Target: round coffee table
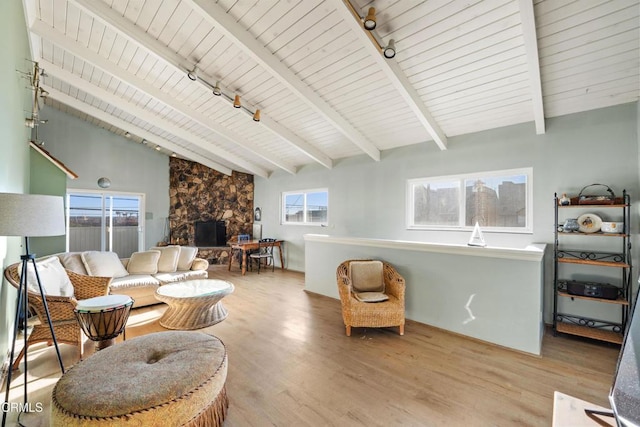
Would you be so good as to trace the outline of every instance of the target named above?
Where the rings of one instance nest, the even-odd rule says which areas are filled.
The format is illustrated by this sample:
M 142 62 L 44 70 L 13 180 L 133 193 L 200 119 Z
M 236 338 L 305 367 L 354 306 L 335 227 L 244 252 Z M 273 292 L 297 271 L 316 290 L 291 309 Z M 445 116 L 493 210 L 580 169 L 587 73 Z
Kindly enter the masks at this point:
M 156 291 L 155 295 L 158 300 L 166 303 L 168 307 L 159 321 L 161 326 L 169 329 L 188 330 L 203 328 L 218 323 L 226 318 L 228 314 L 220 299 L 234 291 L 234 286 L 229 282 L 221 280 L 201 279 L 160 286 Z

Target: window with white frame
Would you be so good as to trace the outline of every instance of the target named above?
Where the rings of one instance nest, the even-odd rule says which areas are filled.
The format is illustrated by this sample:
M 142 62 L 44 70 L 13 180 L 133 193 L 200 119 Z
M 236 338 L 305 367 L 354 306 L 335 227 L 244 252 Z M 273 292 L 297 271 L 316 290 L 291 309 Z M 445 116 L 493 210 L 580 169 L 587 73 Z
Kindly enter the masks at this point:
M 532 168 L 486 172 L 451 176 L 412 179 L 407 181 L 407 228 L 412 229 L 472 229 L 477 222 L 484 230 L 508 232 L 532 232 Z
M 328 189 L 315 189 L 309 190 L 286 192 L 282 192 L 282 224 L 288 224 L 317 225 L 326 225 L 328 221 Z

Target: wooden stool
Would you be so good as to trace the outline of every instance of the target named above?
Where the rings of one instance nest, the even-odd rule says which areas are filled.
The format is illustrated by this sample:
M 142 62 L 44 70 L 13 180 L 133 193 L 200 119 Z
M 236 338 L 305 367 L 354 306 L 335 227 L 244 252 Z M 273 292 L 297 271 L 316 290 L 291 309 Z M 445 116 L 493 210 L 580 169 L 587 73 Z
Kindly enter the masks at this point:
M 225 419 L 228 403 L 225 386 L 227 370 L 227 358 L 225 346 L 218 338 L 200 332 L 168 331 L 141 336 L 104 349 L 74 366 L 63 375 L 55 386 L 52 395 L 51 426 L 128 426 L 132 425 L 149 426 L 221 426 Z

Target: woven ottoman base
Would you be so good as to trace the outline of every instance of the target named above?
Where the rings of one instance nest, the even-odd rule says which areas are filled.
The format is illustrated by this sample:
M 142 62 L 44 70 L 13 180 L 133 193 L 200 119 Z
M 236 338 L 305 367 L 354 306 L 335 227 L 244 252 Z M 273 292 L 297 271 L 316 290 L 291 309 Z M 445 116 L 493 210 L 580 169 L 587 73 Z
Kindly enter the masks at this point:
M 171 331 L 155 333 L 132 339 L 100 351 L 71 368 L 63 375 L 55 386 L 52 395 L 51 426 L 204 426 L 221 426 L 225 419 L 228 406 L 225 384 L 227 371 L 227 358 L 225 346 L 218 338 L 199 332 Z

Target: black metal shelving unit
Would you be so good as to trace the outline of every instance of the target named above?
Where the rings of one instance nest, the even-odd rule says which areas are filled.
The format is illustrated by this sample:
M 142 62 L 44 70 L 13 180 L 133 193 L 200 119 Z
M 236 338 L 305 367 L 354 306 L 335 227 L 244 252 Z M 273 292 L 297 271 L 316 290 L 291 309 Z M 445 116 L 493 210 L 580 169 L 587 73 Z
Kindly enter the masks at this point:
M 553 325 L 554 335 L 561 333 L 571 334 L 614 343 L 621 345 L 630 309 L 632 268 L 630 230 L 630 198 L 625 189 L 622 197 L 615 198 L 612 204 L 578 204 L 578 197 L 571 198 L 571 204 L 566 206 L 561 205 L 557 192 L 554 198 L 555 220 L 554 243 L 554 298 Z M 620 281 L 613 284 L 619 288 L 617 299 L 610 299 L 572 294 L 567 290 L 568 274 L 585 265 L 607 268 L 620 269 Z M 604 233 L 600 231 L 595 233 L 565 232 L 560 230 L 564 220 L 571 217 L 569 211 L 579 209 L 586 212 L 590 210 L 622 210 L 623 228 L 621 233 Z M 606 304 L 618 305 L 620 309 L 620 321 L 615 322 L 559 311 L 559 301 L 564 298 L 569 298 L 574 301 L 586 300 Z M 594 240 L 599 238 L 620 240 L 620 252 L 598 251 Z M 568 248 L 564 242 L 567 236 L 577 236 L 584 244 L 580 244 L 581 248 Z M 578 266 L 572 270 L 568 265 Z

